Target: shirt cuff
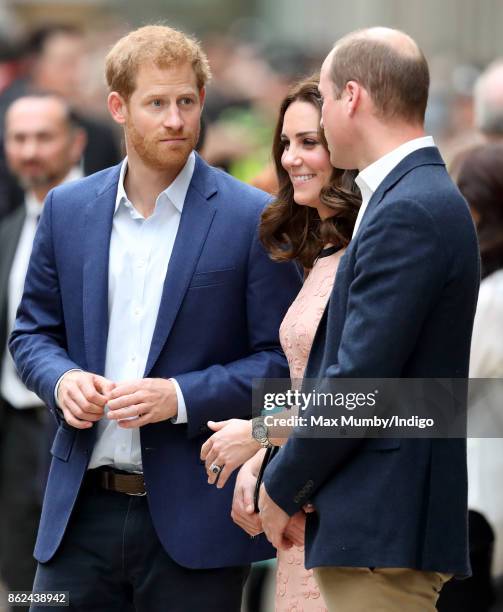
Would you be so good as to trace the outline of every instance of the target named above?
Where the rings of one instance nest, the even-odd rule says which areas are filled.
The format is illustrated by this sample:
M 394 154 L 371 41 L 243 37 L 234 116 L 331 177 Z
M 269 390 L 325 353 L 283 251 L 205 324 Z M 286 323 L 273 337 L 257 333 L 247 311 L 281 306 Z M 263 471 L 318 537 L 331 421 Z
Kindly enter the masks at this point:
M 55 386 L 54 393 L 54 398 L 56 406 L 60 409 L 61 409 L 61 407 L 58 401 L 58 393 L 60 384 L 63 378 L 68 372 L 77 371 L 83 371 L 74 367 L 73 369 L 67 370 L 58 380 Z
M 188 422 L 187 415 L 187 411 L 185 401 L 180 387 L 176 379 L 172 378 L 168 380 L 170 380 L 174 385 L 177 397 L 178 409 L 177 416 L 171 418 L 171 422 L 175 424 L 185 424 Z

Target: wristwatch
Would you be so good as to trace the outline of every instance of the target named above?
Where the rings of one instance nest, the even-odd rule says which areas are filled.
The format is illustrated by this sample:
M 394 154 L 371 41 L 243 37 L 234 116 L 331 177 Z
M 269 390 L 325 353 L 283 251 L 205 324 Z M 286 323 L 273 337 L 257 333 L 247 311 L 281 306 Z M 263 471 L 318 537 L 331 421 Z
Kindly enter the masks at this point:
M 263 448 L 270 448 L 273 446 L 270 442 L 268 436 L 268 429 L 264 421 L 264 417 L 257 417 L 252 420 L 252 435 L 254 439 L 258 441 Z

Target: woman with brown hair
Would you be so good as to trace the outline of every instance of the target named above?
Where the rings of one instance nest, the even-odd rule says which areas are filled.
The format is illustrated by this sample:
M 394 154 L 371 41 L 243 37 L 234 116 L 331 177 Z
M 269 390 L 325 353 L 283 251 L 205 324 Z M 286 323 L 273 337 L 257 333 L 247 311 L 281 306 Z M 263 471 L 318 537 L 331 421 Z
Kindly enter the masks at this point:
M 320 128 L 321 108 L 322 102 L 317 87 L 318 80 L 313 78 L 301 82 L 294 87 L 282 103 L 274 135 L 272 151 L 279 187 L 276 199 L 263 213 L 260 231 L 261 240 L 276 261 L 296 260 L 307 270 L 311 269 L 324 246 L 330 244 L 338 250 L 344 249 L 350 240 L 361 200 L 354 182 L 355 173 L 333 168 L 330 164 L 330 156 L 323 132 Z
M 353 173 L 333 168 L 330 163 L 330 155 L 320 123 L 322 103 L 316 78 L 310 78 L 295 85 L 281 105 L 273 142 L 273 156 L 279 187 L 276 198 L 263 213 L 260 229 L 261 240 L 276 262 L 297 261 L 304 269 L 305 279 L 303 287 L 287 313 L 280 328 L 281 344 L 289 362 L 292 385 L 297 388 L 303 376 L 314 335 L 330 296 L 340 258 L 350 240 L 361 200 L 353 181 Z M 203 445 L 201 456 L 205 461 L 210 483 L 222 488 L 232 472 L 243 464 L 236 481 L 232 514 L 234 521 L 253 536 L 261 532 L 260 518 L 254 511 L 253 496 L 257 478 L 263 458 L 265 443 L 253 438 L 251 421 L 233 420 L 207 424 L 216 433 Z M 311 571 L 305 570 L 303 548 L 306 513 L 302 511 L 292 517 L 287 533 L 290 549 L 278 551 L 277 593 L 275 610 L 280 611 L 301 610 L 305 612 L 326 610 Z M 286 439 L 269 440 L 280 447 Z
M 439 599 L 438 608 L 441 612 L 476 610 L 482 612 L 491 609 L 494 602 L 491 575 L 500 577 L 503 573 L 503 497 L 500 484 L 503 473 L 503 444 L 501 438 L 501 407 L 503 398 L 499 386 L 484 380 L 471 385 L 468 419 L 468 449 L 470 558 L 473 575 L 467 580 L 450 582 L 446 584 Z M 459 154 L 452 162 L 450 172 L 467 202 L 476 225 L 480 248 L 482 277 L 473 329 L 470 360 L 470 379 L 503 379 L 503 143 L 487 143 L 470 148 Z

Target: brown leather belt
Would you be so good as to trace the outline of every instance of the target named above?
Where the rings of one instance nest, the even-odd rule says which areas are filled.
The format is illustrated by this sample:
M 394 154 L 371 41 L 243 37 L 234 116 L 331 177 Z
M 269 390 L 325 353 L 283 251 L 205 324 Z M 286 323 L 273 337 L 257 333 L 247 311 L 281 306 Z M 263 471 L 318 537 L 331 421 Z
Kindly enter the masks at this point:
M 88 470 L 85 477 L 85 485 L 88 487 L 95 487 L 124 494 L 136 496 L 145 496 L 146 492 L 143 473 L 130 473 L 110 468 L 98 468 L 96 469 Z

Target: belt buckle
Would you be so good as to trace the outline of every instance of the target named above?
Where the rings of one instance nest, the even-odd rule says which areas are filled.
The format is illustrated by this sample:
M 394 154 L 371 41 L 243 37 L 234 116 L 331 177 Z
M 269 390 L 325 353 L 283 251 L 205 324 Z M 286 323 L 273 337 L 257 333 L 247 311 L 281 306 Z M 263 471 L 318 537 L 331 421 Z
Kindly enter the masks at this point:
M 142 483 L 144 491 L 141 493 L 126 493 L 129 495 L 137 497 L 142 497 L 146 496 L 146 491 L 144 478 L 142 472 Z
M 141 497 L 146 496 L 146 492 L 144 479 L 142 477 L 142 483 L 144 491 L 140 493 L 131 493 L 127 491 L 122 490 L 115 486 L 111 486 L 115 481 L 115 475 L 113 471 L 107 471 L 105 470 L 102 475 L 103 482 L 104 488 L 109 490 L 116 491 L 129 496 L 136 496 Z

